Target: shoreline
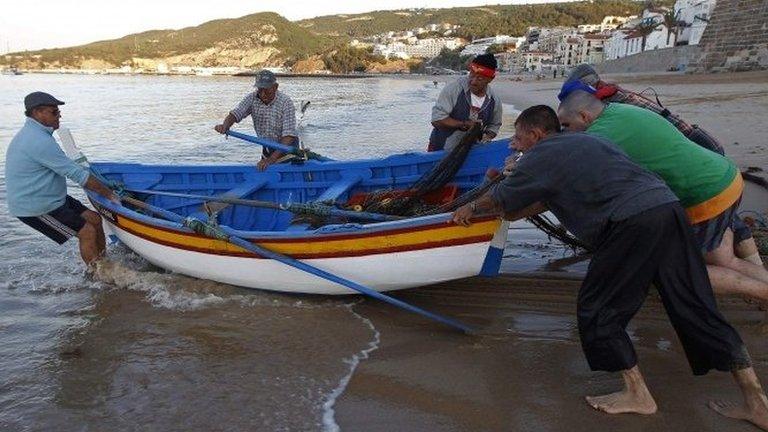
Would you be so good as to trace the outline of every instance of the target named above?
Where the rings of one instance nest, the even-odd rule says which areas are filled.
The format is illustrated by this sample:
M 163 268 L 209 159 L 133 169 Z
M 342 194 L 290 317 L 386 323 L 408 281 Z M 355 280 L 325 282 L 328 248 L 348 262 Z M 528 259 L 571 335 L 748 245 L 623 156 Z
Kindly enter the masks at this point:
M 590 372 L 582 353 L 576 325 L 575 301 L 586 262 L 564 256 L 558 260 L 566 269 L 546 263 L 546 259 L 526 257 L 508 245 L 499 278 L 478 277 L 400 292 L 394 295 L 418 306 L 454 317 L 481 329 L 478 336 L 461 335 L 396 310 L 381 308 L 367 299 L 354 308 L 371 320 L 381 335 L 379 348 L 358 366 L 343 395 L 336 401 L 336 420 L 342 430 L 390 431 L 397 430 L 444 431 L 534 431 L 547 430 L 592 431 L 680 430 L 745 432 L 755 430 L 750 424 L 725 418 L 705 406 L 710 399 L 739 400 L 740 396 L 728 374 L 713 372 L 703 377 L 693 377 L 657 294 L 653 290 L 629 327 L 647 382 L 659 405 L 659 413 L 649 416 L 613 416 L 595 411 L 585 403 L 583 396 L 620 390 L 622 380 L 617 374 Z M 768 88 L 754 85 L 768 82 L 768 70 L 763 72 L 693 76 L 680 74 L 609 75 L 605 77 L 637 92 L 652 86 L 672 111 L 712 132 L 725 145 L 726 153 L 743 169 L 756 166 L 764 177 L 768 162 L 762 123 L 768 116 Z M 717 298 L 720 309 L 740 333 L 752 355 L 758 375 L 768 380 L 768 345 L 761 319 L 765 313 L 737 298 Z M 491 84 L 503 102 L 521 110 L 536 103 L 557 107 L 556 95 L 563 80 L 517 81 L 501 78 Z M 768 211 L 768 191 L 748 182 L 741 208 Z M 525 232 L 512 230 L 511 235 L 517 245 L 531 243 Z M 441 77 L 440 83 L 456 77 Z

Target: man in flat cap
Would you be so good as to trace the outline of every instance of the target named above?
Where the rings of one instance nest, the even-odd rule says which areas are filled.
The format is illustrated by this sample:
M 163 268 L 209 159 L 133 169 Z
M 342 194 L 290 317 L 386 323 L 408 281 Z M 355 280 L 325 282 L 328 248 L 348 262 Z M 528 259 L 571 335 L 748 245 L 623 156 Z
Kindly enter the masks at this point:
M 216 125 L 213 129 L 222 134 L 226 134 L 234 123 L 238 123 L 247 116 L 251 115 L 256 133 L 259 137 L 268 139 L 285 145 L 298 146 L 296 127 L 295 107 L 291 98 L 278 90 L 278 83 L 273 72 L 266 70 L 261 70 L 256 77 L 255 83 L 256 91 L 248 93 L 234 109 L 229 112 L 221 124 Z M 280 161 L 286 154 L 282 152 L 264 147 L 262 158 L 257 165 L 258 169 L 262 171 L 272 164 Z
M 54 130 L 58 129 L 61 116 L 59 107 L 65 103 L 45 92 L 32 92 L 24 98 L 26 120 L 25 124 L 12 140 L 7 149 L 5 170 L 8 208 L 11 214 L 61 245 L 71 237 L 78 236 L 80 253 L 84 262 L 90 267 L 102 256 L 105 250 L 105 240 L 100 217 L 97 212 L 88 209 L 80 202 L 67 194 L 66 178 L 113 201 L 118 201 L 117 196 L 106 186 L 100 182 L 84 168 L 68 158 L 52 136 Z
M 489 85 L 496 75 L 497 62 L 493 54 L 482 54 L 474 58 L 469 66 L 469 74 L 445 86 L 432 109 L 432 116 L 431 121 L 433 128 L 429 141 L 428 151 L 449 150 L 453 149 L 476 122 L 480 122 L 483 127 L 482 141 L 486 142 L 492 140 L 498 133 L 501 126 L 502 116 L 502 104 L 500 99 L 496 97 Z

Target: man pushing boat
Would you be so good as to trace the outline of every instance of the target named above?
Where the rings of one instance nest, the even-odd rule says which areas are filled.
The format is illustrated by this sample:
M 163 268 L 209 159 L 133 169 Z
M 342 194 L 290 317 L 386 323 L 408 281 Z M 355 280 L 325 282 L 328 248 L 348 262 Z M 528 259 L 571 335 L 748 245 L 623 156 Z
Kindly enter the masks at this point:
M 572 70 L 565 82 L 564 86 L 577 81 L 589 85 L 595 89 L 595 97 L 606 103 L 616 103 L 632 105 L 651 111 L 663 117 L 678 129 L 686 138 L 702 147 L 719 154 L 725 157 L 725 151 L 721 143 L 703 128 L 689 123 L 663 106 L 657 97 L 655 102 L 644 96 L 615 84 L 604 81 L 598 74 L 593 67 L 587 64 L 581 64 Z M 737 215 L 732 226 L 734 241 L 734 251 L 737 257 L 761 266 L 763 265 L 755 240 L 750 229 Z
M 564 85 L 560 97 L 562 101 L 558 111 L 563 128 L 572 131 L 583 131 L 606 138 L 620 147 L 634 162 L 659 175 L 676 195 L 685 209 L 697 242 L 704 255 L 710 279 L 717 294 L 738 295 L 768 303 L 768 272 L 763 266 L 735 256 L 733 227 L 743 190 L 743 180 L 734 163 L 724 156 L 708 150 L 690 141 L 671 123 L 658 114 L 633 105 L 617 103 L 606 104 L 594 96 L 594 88 L 577 81 Z
M 573 233 L 593 247 L 594 254 L 577 298 L 577 320 L 582 347 L 591 370 L 621 372 L 624 383 L 623 391 L 600 396 L 589 396 L 585 399 L 593 408 L 610 414 L 629 413 L 652 415 L 658 409 L 640 371 L 636 353 L 625 327 L 643 304 L 651 282 L 656 286 L 694 374 L 703 375 L 713 369 L 731 373 L 743 396 L 743 403 L 710 402 L 710 407 L 725 416 L 749 421 L 768 431 L 768 401 L 752 366 L 750 357 L 739 335 L 718 311 L 701 252 L 688 223 L 687 216 L 677 197 L 661 179 L 629 159 L 625 153 L 605 138 L 583 133 L 561 133 L 557 115 L 551 108 L 541 105 L 525 109 L 516 120 L 512 147 L 523 153 L 511 174 L 481 198 L 458 209 L 452 216 L 455 223 L 467 226 L 476 212 L 497 212 L 512 220 L 538 213 L 548 208 Z
M 86 208 L 81 202 L 67 194 L 66 178 L 113 201 L 120 201 L 115 194 L 86 170 L 67 157 L 51 134 L 60 126 L 61 111 L 59 107 L 65 103 L 45 92 L 32 92 L 24 98 L 26 121 L 21 130 L 15 135 L 7 149 L 5 173 L 8 209 L 13 216 L 60 244 L 75 236 L 79 239 L 80 254 L 84 262 L 91 268 L 105 252 L 105 239 L 100 215 Z
M 248 93 L 235 108 L 228 113 L 221 124 L 217 124 L 214 128 L 218 133 L 226 134 L 234 123 L 238 123 L 248 115 L 252 117 L 254 128 L 258 136 L 283 144 L 293 146 L 298 146 L 298 136 L 296 130 L 296 120 L 294 104 L 290 97 L 278 90 L 278 85 L 276 77 L 271 71 L 261 70 L 256 77 L 255 83 L 256 91 Z M 280 161 L 286 154 L 280 151 L 263 147 L 262 159 L 256 165 L 261 172 L 269 166 Z

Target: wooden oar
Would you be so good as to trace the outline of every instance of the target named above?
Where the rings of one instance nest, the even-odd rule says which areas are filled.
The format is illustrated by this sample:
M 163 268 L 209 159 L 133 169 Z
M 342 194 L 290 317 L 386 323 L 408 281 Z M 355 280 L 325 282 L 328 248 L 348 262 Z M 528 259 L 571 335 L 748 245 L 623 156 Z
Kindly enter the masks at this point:
M 297 155 L 297 156 L 308 159 L 312 159 L 320 161 L 330 161 L 333 160 L 305 149 L 301 149 L 283 144 L 270 140 L 253 136 L 230 130 L 226 132 L 226 136 L 231 136 L 253 143 L 258 144 L 271 149 L 280 151 L 284 153 Z
M 457 321 L 428 311 L 389 296 L 301 261 L 292 258 L 247 241 L 233 234 L 229 228 L 221 226 L 213 226 L 201 220 L 190 217 L 185 218 L 177 214 L 130 197 L 124 197 L 123 201 L 139 208 L 156 214 L 163 218 L 180 224 L 200 234 L 225 241 L 238 246 L 256 255 L 272 259 L 305 272 L 338 284 L 342 285 L 367 296 L 383 301 L 400 308 L 423 316 L 460 330 L 469 334 L 473 329 Z
M 230 204 L 283 210 L 299 214 L 310 214 L 324 216 L 336 216 L 359 220 L 386 221 L 402 220 L 405 217 L 375 213 L 344 210 L 321 204 L 306 204 L 298 203 L 282 204 L 270 201 L 264 201 L 225 197 L 226 196 L 214 196 L 180 193 L 154 190 L 132 189 L 126 188 L 125 191 L 135 193 L 184 198 L 194 199 L 205 201 L 218 202 Z

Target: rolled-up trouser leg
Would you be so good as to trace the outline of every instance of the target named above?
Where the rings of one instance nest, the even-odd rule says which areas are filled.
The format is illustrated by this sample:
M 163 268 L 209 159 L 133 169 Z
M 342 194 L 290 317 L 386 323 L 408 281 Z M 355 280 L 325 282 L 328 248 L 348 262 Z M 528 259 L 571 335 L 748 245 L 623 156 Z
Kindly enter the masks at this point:
M 740 337 L 736 331 L 724 318 L 718 310 L 703 258 L 687 220 L 684 210 L 677 205 L 669 209 L 669 217 L 673 223 L 666 224 L 660 229 L 665 240 L 658 269 L 654 277 L 654 283 L 657 287 L 668 315 L 684 349 L 694 375 L 702 375 L 713 369 L 727 372 L 751 366 L 750 358 Z
M 613 372 L 633 368 L 637 362 L 635 351 L 626 330 L 627 324 L 636 313 L 646 298 L 649 286 L 658 266 L 658 244 L 664 241 L 653 227 L 643 223 L 643 214 L 655 211 L 652 209 L 622 221 L 612 223 L 603 239 L 597 247 L 589 266 L 587 274 L 579 292 L 577 304 L 577 318 L 582 347 L 591 369 Z

